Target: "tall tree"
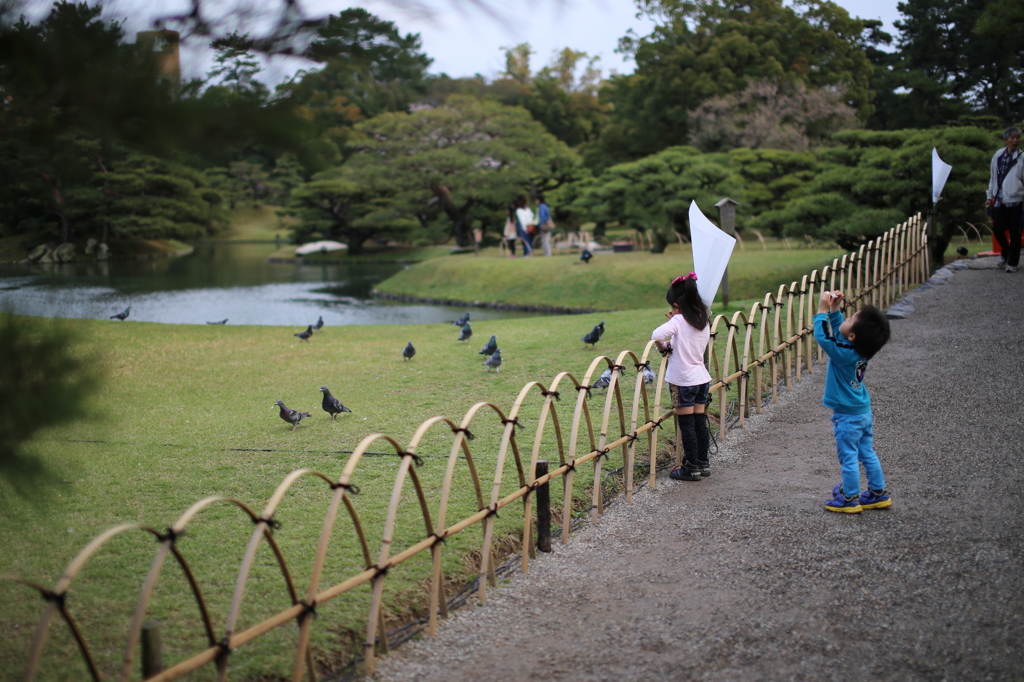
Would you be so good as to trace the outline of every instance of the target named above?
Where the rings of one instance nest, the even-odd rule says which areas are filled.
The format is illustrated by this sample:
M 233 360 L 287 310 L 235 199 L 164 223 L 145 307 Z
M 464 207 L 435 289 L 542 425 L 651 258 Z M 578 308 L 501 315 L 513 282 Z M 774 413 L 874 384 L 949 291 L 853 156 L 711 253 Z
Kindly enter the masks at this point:
M 1007 124 L 1024 120 L 1024 94 L 1020 86 L 1024 73 L 1024 35 L 1018 22 L 1023 18 L 1020 2 L 1005 0 L 905 0 L 898 5 L 902 18 L 894 24 L 901 32 L 898 41 L 902 70 L 910 81 L 907 86 L 931 88 L 940 97 L 966 103 L 975 111 L 996 115 Z
M 620 51 L 633 56 L 637 65 L 633 75 L 612 77 L 604 95 L 614 107 L 613 120 L 605 130 L 603 145 L 609 158 L 636 158 L 673 144 L 686 144 L 690 133 L 690 112 L 709 98 L 743 90 L 748 79 L 770 79 L 782 82 L 799 82 L 811 88 L 832 87 L 842 92 L 843 101 L 855 109 L 863 120 L 872 113 L 869 79 L 872 68 L 863 46 L 873 35 L 867 22 L 850 17 L 844 9 L 827 0 L 811 0 L 787 5 L 781 0 L 638 0 L 639 8 L 659 22 L 652 34 L 642 37 L 629 34 L 620 41 Z
M 552 190 L 575 177 L 579 164 L 578 156 L 551 135 L 524 110 L 466 96 L 451 96 L 444 106 L 414 111 L 410 114 L 388 113 L 358 124 L 357 129 L 364 137 L 356 152 L 346 164 L 362 182 L 394 191 L 387 208 L 405 216 L 429 221 L 437 211 L 445 215 L 460 246 L 469 245 L 473 221 L 500 210 L 517 194 L 534 189 L 542 191 Z

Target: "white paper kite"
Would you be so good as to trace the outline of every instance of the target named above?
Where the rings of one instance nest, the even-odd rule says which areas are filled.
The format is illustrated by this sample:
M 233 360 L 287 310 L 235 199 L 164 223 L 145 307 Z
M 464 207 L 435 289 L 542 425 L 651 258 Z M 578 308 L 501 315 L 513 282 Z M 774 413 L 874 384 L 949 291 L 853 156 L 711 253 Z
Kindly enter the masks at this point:
M 952 169 L 952 166 L 942 161 L 938 154 L 937 149 L 933 147 L 932 156 L 932 194 L 933 204 L 937 203 L 940 197 L 945 184 Z
M 720 229 L 704 216 L 694 200 L 688 210 L 695 272 L 697 276 L 698 291 L 703 301 L 710 307 L 718 289 L 737 240 Z

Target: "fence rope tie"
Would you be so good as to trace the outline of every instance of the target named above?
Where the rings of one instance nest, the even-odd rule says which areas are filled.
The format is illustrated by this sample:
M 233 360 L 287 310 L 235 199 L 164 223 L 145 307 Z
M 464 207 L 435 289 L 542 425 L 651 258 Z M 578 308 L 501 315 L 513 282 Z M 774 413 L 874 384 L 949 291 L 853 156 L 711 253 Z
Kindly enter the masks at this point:
M 643 368 L 650 369 L 650 358 L 646 362 L 640 363 L 635 363 L 635 368 L 639 374 Z
M 504 425 L 513 424 L 513 434 L 516 427 L 523 428 L 519 421 L 519 417 L 517 417 L 513 419 L 502 419 L 502 424 Z
M 749 378 L 750 374 L 750 370 L 739 370 L 740 373 L 743 378 Z
M 556 401 L 560 401 L 560 393 L 557 391 L 552 391 L 542 390 L 542 395 L 545 397 L 553 396 Z
M 725 390 L 728 390 L 731 384 L 731 382 L 723 381 L 718 382 L 721 384 L 721 388 Z
M 584 385 L 580 385 L 576 387 L 578 391 L 586 391 L 588 399 L 592 397 L 592 393 L 591 392 L 592 386 Z
M 257 517 L 253 516 L 252 520 L 254 524 L 265 523 L 270 529 L 277 530 L 281 529 L 281 522 L 271 517 Z
M 724 321 L 728 329 L 738 329 L 738 325 L 732 323 L 728 321 Z
M 639 439 L 639 435 L 637 431 L 634 431 L 628 436 L 627 445 L 631 445 L 635 443 Z
M 747 321 L 749 322 L 745 322 L 745 326 L 755 328 L 757 328 L 759 323 L 755 321 Z
M 375 572 L 373 580 L 380 577 L 386 576 L 391 566 L 386 565 L 382 567 L 378 565 L 371 565 L 366 568 L 371 569 Z
M 575 458 L 574 458 L 568 462 L 563 463 L 562 466 L 565 466 L 568 470 L 564 473 L 574 472 L 576 471 L 575 462 Z
M 427 537 L 429 537 L 434 539 L 433 545 L 442 544 L 446 543 L 446 536 L 438 534 L 436 532 Z
M 317 618 L 316 603 L 315 599 L 309 602 L 301 600 L 296 603 L 303 605 L 303 610 L 297 618 L 301 621 L 305 619 L 308 615 Z
M 672 354 L 672 349 L 671 344 L 663 348 L 659 348 L 658 351 L 663 357 L 667 357 Z
M 40 593 L 43 599 L 48 603 L 54 603 L 61 612 L 65 612 L 66 597 L 66 593 L 57 593 L 50 590 L 42 589 L 41 588 Z
M 402 451 L 397 453 L 401 458 L 410 457 L 413 459 L 415 466 L 419 467 L 423 465 L 423 460 L 421 457 L 410 451 Z
M 654 428 L 663 428 L 662 425 L 662 421 L 664 421 L 660 419 L 658 420 L 649 420 L 645 423 L 647 424 L 651 424 L 653 429 Z
M 612 371 L 619 371 L 620 373 L 624 371 L 625 367 L 622 365 L 616 364 L 611 365 L 611 367 Z
M 215 645 L 219 651 L 216 657 L 218 660 L 222 660 L 231 654 L 232 650 L 229 645 L 230 633 L 216 643 Z
M 489 518 L 493 516 L 493 517 L 498 518 L 498 508 L 497 503 L 495 503 L 485 508 L 488 512 L 485 518 Z
M 759 311 L 772 310 L 772 308 L 763 304 L 759 302 L 758 302 L 757 306 Z
M 356 485 L 347 483 L 335 482 L 330 484 L 331 490 L 336 490 L 340 488 L 345 490 L 354 495 L 358 495 L 360 492 L 360 488 Z
M 184 530 L 179 532 L 168 526 L 165 533 L 156 533 L 155 535 L 159 543 L 169 542 L 170 546 L 174 547 L 178 537 L 185 535 L 186 531 Z
M 466 440 L 474 440 L 475 437 L 468 428 L 458 427 L 452 427 L 452 433 L 455 434 L 464 433 Z
M 709 334 L 711 339 L 715 339 L 717 336 L 717 332 L 713 332 Z
M 778 308 L 785 307 L 786 303 L 782 301 L 776 301 L 775 303 L 774 301 L 774 306 Z
M 602 458 L 606 458 L 610 452 L 610 448 L 606 447 L 598 451 L 599 453 L 595 459 L 595 464 L 598 464 Z

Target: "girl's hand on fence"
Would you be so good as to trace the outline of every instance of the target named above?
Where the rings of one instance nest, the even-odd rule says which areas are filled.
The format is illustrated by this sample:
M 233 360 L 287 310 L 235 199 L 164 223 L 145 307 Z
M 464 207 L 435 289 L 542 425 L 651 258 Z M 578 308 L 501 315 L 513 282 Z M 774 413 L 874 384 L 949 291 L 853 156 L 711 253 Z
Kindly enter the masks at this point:
M 844 298 L 844 293 L 837 291 L 832 292 L 832 298 L 830 306 L 830 312 L 836 312 L 839 310 Z
M 832 300 L 832 292 L 826 290 L 822 290 L 819 300 L 819 306 L 818 313 L 825 313 L 829 311 Z

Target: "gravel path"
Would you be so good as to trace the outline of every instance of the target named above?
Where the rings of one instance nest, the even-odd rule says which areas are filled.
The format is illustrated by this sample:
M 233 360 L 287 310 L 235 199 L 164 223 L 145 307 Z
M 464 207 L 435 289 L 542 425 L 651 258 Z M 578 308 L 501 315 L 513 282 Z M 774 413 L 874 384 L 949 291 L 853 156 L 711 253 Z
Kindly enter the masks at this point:
M 375 680 L 476 680 L 823 679 L 1024 680 L 1024 590 L 1022 586 L 1022 468 L 1021 423 L 1024 376 L 1024 274 L 1005 275 L 991 259 L 977 259 L 943 285 L 919 293 L 906 320 L 892 320 L 893 340 L 872 362 L 867 378 L 873 401 L 877 447 L 894 500 L 893 508 L 846 515 L 825 512 L 822 506 L 839 477 L 827 411 L 820 403 L 824 372 L 817 371 L 747 429 L 733 431 L 710 479 L 692 484 L 659 478 L 657 490 L 639 492 L 633 505 L 617 504 L 598 522 L 532 564 L 529 573 L 490 593 L 486 605 L 456 611 L 436 638 L 411 642 L 382 662 Z

